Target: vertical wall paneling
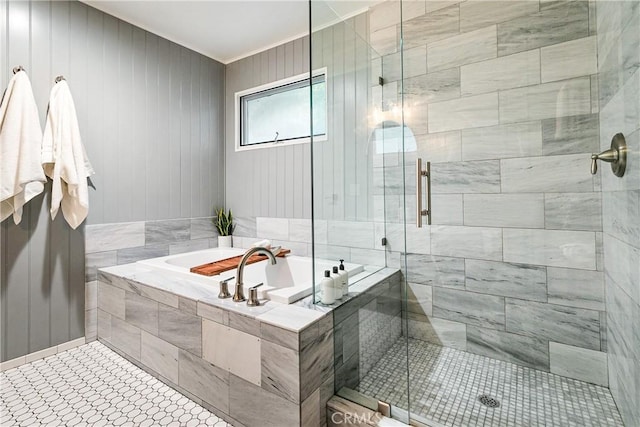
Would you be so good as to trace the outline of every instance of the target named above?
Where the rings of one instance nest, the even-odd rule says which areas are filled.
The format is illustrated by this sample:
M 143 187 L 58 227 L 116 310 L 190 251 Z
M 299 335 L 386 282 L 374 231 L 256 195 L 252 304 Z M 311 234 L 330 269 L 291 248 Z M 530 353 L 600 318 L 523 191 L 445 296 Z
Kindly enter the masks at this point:
M 29 236 L 30 206 L 23 211 L 23 220 L 20 226 L 9 225 L 13 218 L 7 219 L 3 224 L 4 231 L 8 242 L 12 242 L 15 249 L 5 253 L 6 262 L 17 267 L 7 271 L 7 280 L 3 285 L 6 289 L 4 297 L 13 303 L 6 305 L 5 310 L 4 334 L 11 345 L 5 345 L 4 351 L 8 358 L 16 357 L 28 350 L 29 313 L 23 308 L 29 305 L 29 287 L 24 285 L 28 283 L 29 259 Z M 31 64 L 29 54 L 29 32 L 24 30 L 30 27 L 30 3 L 12 3 L 8 3 L 7 35 L 8 43 L 17 48 L 7 52 L 9 68 L 22 64 L 29 71 Z M 9 319 L 14 319 L 21 323 L 22 328 L 8 328 Z
M 64 75 L 73 94 L 83 141 L 96 174 L 91 179 L 96 189 L 90 189 L 90 211 L 87 224 L 98 224 L 210 216 L 213 205 L 222 205 L 224 193 L 223 123 L 224 65 L 75 1 L 24 1 L 0 0 L 0 86 L 6 87 L 14 66 L 23 65 L 29 74 L 43 127 L 50 90 L 57 75 Z M 60 212 L 54 222 L 50 218 L 50 188 L 48 184 L 44 193 L 25 206 L 22 223 L 16 227 L 10 218 L 1 224 L 1 266 L 0 360 L 7 360 L 84 336 L 85 296 L 85 248 L 83 227 L 71 231 Z
M 29 310 L 29 351 L 36 351 L 50 346 L 50 334 L 49 325 L 50 311 L 49 296 L 51 292 L 50 286 L 51 280 L 49 260 L 49 249 L 50 215 L 47 207 L 51 204 L 48 190 L 29 203 L 31 214 L 29 220 L 30 237 L 29 242 L 30 259 L 29 280 L 29 307 L 38 307 L 38 310 Z M 38 105 L 46 105 L 48 101 L 49 91 L 51 83 L 50 32 L 50 4 L 45 2 L 31 3 L 31 25 L 32 37 L 31 41 L 32 63 L 28 70 Z M 45 111 L 40 111 L 41 122 L 44 126 Z

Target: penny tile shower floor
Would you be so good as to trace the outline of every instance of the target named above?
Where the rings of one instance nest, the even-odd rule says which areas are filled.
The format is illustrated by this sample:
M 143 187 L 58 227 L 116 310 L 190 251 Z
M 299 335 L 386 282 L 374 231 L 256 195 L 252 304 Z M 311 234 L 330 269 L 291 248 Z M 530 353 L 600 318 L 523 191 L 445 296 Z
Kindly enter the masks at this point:
M 501 361 L 411 339 L 408 350 L 411 375 L 411 412 L 429 423 L 435 422 L 447 426 L 558 426 L 595 427 L 624 426 L 608 388 L 606 388 Z M 404 338 L 401 338 L 360 382 L 359 391 L 367 395 L 401 408 L 407 409 L 407 379 L 406 370 L 407 350 Z M 498 399 L 500 406 L 493 409 L 487 408 L 478 401 L 478 396 L 486 393 Z
M 231 426 L 207 410 L 161 382 L 98 342 L 94 342 L 0 373 L 0 426 L 110 426 L 209 426 L 224 427 Z

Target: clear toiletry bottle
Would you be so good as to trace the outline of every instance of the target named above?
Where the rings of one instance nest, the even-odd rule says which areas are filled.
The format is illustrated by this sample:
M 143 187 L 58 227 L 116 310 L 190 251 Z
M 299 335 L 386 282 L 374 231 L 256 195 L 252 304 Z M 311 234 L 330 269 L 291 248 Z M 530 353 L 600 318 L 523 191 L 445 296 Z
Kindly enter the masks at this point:
M 349 275 L 348 271 L 346 271 L 344 264 L 344 260 L 340 258 L 339 272 L 341 283 L 341 291 L 343 296 L 344 296 L 348 295 L 349 279 Z
M 333 266 L 332 271 L 331 277 L 334 281 L 334 295 L 336 300 L 341 300 L 342 298 L 343 293 L 342 288 L 342 282 L 338 266 Z
M 321 303 L 328 305 L 335 303 L 335 296 L 334 281 L 331 277 L 331 273 L 330 270 L 325 270 L 323 279 L 320 284 L 321 290 Z

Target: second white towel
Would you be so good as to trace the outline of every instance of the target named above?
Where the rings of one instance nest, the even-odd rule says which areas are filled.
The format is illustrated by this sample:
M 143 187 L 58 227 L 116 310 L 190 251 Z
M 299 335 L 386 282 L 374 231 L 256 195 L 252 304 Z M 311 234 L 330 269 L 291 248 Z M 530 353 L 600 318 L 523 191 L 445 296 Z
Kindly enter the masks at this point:
M 42 146 L 42 161 L 46 174 L 53 180 L 51 205 L 50 214 L 54 220 L 60 207 L 67 222 L 75 230 L 88 215 L 89 205 L 87 178 L 95 173 L 88 159 L 81 139 L 75 107 L 67 81 L 62 80 L 53 87 L 51 91 L 48 112 Z

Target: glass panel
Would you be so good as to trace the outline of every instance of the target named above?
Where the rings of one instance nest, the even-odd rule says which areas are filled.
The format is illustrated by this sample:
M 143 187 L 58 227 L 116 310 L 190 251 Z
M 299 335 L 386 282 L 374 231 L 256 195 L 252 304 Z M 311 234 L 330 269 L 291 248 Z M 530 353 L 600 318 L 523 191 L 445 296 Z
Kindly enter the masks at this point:
M 344 19 L 340 18 L 344 1 L 311 1 L 311 69 L 326 68 L 327 84 L 327 137 L 325 141 L 312 140 L 313 176 L 313 209 L 315 288 L 316 303 L 323 309 L 334 310 L 334 389 L 338 395 L 377 410 L 379 398 L 393 405 L 393 416 L 408 421 L 408 404 L 406 350 L 402 313 L 404 280 L 400 271 L 401 255 L 404 251 L 403 204 L 403 159 L 405 130 L 402 121 L 400 88 L 401 63 L 399 54 L 395 56 L 395 71 L 384 81 L 381 56 L 369 44 L 369 11 Z M 332 304 L 324 304 L 320 280 L 325 269 L 337 264 L 337 259 L 343 259 L 351 271 L 349 293 Z M 389 376 L 389 370 L 405 378 L 404 387 L 396 387 L 394 396 L 380 394 Z M 387 353 L 394 356 L 392 365 L 383 366 L 378 363 Z M 417 147 L 415 138 L 411 138 L 414 151 Z
M 456 426 L 567 425 L 622 426 L 616 403 L 630 425 L 638 424 L 638 393 L 632 390 L 640 377 L 639 357 L 624 350 L 635 329 L 628 320 L 639 313 L 638 304 L 622 290 L 631 281 L 621 272 L 639 266 L 637 235 L 640 177 L 637 167 L 622 179 L 612 175 L 610 165 L 602 163 L 597 175 L 590 175 L 590 155 L 609 148 L 612 136 L 621 131 L 633 142 L 629 153 L 638 156 L 639 103 L 638 40 L 640 33 L 640 8 L 638 2 L 576 1 L 543 2 L 521 0 L 508 2 L 478 1 L 450 5 L 404 1 L 402 15 L 404 124 L 416 135 L 417 152 L 405 152 L 406 172 L 412 175 L 405 188 L 407 252 L 406 259 L 410 419 L 427 425 Z M 431 162 L 432 224 L 417 228 L 416 188 L 411 183 L 418 159 Z M 388 389 L 405 381 L 389 379 Z

